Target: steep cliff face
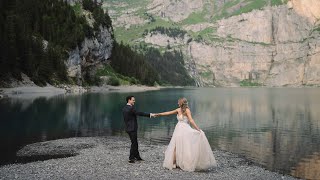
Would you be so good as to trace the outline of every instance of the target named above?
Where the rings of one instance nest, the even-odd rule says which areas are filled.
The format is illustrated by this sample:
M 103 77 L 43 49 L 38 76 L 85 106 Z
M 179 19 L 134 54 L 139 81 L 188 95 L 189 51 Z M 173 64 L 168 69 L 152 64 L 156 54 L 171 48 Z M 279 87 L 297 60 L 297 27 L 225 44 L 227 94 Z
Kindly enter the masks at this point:
M 154 14 L 163 18 L 166 18 L 174 22 L 178 22 L 185 19 L 192 13 L 196 11 L 202 10 L 204 5 L 203 0 L 154 0 L 153 1 L 152 3 L 148 5 L 147 10 L 149 8 L 148 13 Z
M 82 79 L 84 76 L 88 76 L 92 77 L 95 74 L 96 70 L 106 63 L 107 60 L 111 55 L 113 45 L 112 30 L 111 28 L 101 27 L 100 25 L 100 30 L 95 37 L 89 39 L 85 38 L 80 47 L 78 47 L 69 53 L 69 57 L 66 63 L 68 71 L 68 76 L 76 78 L 78 84 L 81 85 Z
M 144 11 L 161 20 L 153 22 L 166 27 L 178 27 L 189 32 L 183 37 L 171 37 L 165 34 L 150 34 L 136 35 L 137 39 L 129 39 L 130 42 L 143 42 L 149 45 L 162 49 L 167 47 L 180 49 L 184 52 L 185 62 L 190 75 L 196 80 L 198 86 L 240 86 L 242 82 L 251 82 L 267 86 L 287 86 L 320 85 L 320 56 L 319 52 L 320 44 L 320 0 L 283 0 L 275 1 L 263 0 L 259 1 L 253 0 L 242 0 L 238 1 L 222 0 L 215 1 L 205 0 L 198 1 L 188 0 L 173 0 L 169 1 L 159 0 L 149 0 L 143 2 L 148 3 Z M 155 26 L 149 21 L 138 25 L 133 21 L 131 23 L 141 29 L 151 29 Z M 130 11 L 130 16 L 138 16 L 142 8 L 135 7 L 137 11 Z M 121 16 L 114 16 L 114 22 L 121 22 Z M 124 33 L 136 33 L 128 27 Z M 129 10 L 134 9 L 127 4 L 123 8 L 127 6 Z M 118 37 L 126 40 L 121 33 Z M 250 12 L 249 8 L 256 9 Z
M 69 57 L 66 63 L 69 78 L 70 77 L 75 78 L 78 85 L 82 85 L 82 81 L 84 77 L 93 77 L 95 74 L 97 69 L 101 68 L 106 62 L 110 58 L 112 51 L 114 39 L 113 38 L 113 31 L 112 27 L 104 27 L 100 25 L 99 30 L 94 33 L 93 37 L 89 38 L 86 37 L 84 41 L 82 42 L 81 46 L 76 47 L 75 49 L 69 52 Z M 88 23 L 92 28 L 94 20 L 88 11 L 84 11 Z M 69 1 L 70 4 L 79 3 L 78 0 Z
M 189 48 L 191 56 L 199 67 L 206 66 L 208 71 L 212 72 L 212 75 L 202 79 L 207 85 L 230 86 L 238 86 L 240 81 L 245 80 L 251 80 L 258 83 L 269 86 L 290 86 L 313 85 L 320 85 L 320 80 L 319 51 L 320 41 L 319 30 L 315 30 L 318 26 L 318 20 L 320 16 L 319 9 L 313 7 L 320 7 L 320 1 L 311 1 L 305 2 L 294 0 L 285 5 L 276 7 L 271 7 L 219 21 L 217 31 L 215 35 L 222 39 L 221 42 L 214 42 L 210 45 L 193 42 L 189 44 Z M 199 71 L 204 70 L 198 67 Z

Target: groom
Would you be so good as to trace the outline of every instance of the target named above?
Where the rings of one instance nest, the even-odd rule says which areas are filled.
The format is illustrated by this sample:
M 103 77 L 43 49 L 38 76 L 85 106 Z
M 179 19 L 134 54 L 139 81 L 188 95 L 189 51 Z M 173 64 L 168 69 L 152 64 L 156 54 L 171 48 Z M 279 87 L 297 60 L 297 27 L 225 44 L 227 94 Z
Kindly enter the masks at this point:
M 137 132 L 138 125 L 137 122 L 137 116 L 145 116 L 150 118 L 155 116 L 153 115 L 155 114 L 142 112 L 137 112 L 134 107 L 135 101 L 135 97 L 133 96 L 127 96 L 126 99 L 127 103 L 123 109 L 122 111 L 125 124 L 126 131 L 128 134 L 130 138 L 131 142 L 130 154 L 129 159 L 129 163 L 135 163 L 135 161 L 143 161 L 143 160 L 140 156 L 138 149 Z

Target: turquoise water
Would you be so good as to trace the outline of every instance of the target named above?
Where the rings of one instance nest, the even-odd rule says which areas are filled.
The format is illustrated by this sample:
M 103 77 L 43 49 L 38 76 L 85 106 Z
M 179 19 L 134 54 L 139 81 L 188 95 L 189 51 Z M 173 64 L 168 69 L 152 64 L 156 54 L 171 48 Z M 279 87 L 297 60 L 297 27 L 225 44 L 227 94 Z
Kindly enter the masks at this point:
M 171 110 L 177 108 L 177 99 L 182 96 L 187 98 L 194 118 L 199 127 L 205 132 L 212 148 L 226 150 L 241 155 L 254 162 L 260 164 L 267 169 L 307 179 L 315 179 L 320 176 L 320 89 L 314 88 L 185 88 L 183 89 L 167 89 L 155 91 L 132 93 L 136 98 L 136 110 L 148 112 L 159 112 Z M 109 92 L 111 93 L 95 93 L 79 95 L 62 95 L 49 98 L 41 98 L 25 100 L 13 99 L 4 99 L 0 101 L 0 122 L 1 164 L 13 163 L 16 159 L 15 154 L 18 149 L 29 143 L 61 138 L 81 136 L 105 136 L 114 135 L 127 136 L 123 129 L 123 121 L 120 109 L 126 104 L 125 98 L 129 93 Z M 175 116 L 152 118 L 139 117 L 139 138 L 143 138 L 156 143 L 168 143 L 177 121 Z

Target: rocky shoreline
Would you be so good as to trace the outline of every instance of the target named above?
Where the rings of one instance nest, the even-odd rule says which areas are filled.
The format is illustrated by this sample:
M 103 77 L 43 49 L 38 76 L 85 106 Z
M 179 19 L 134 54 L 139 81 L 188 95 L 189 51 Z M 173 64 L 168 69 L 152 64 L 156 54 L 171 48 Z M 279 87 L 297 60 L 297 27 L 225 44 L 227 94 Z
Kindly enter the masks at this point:
M 244 179 L 295 179 L 295 178 L 266 170 L 250 162 L 243 158 L 228 152 L 217 150 L 213 151 L 218 163 L 218 167 L 202 172 L 185 172 L 180 169 L 168 170 L 162 167 L 166 145 L 152 143 L 146 140 L 139 140 L 139 147 L 141 155 L 145 161 L 132 164 L 127 162 L 129 153 L 130 143 L 129 138 L 114 136 L 107 136 L 105 137 L 88 137 L 61 139 L 36 143 L 25 146 L 16 153 L 19 158 L 26 158 L 33 159 L 33 162 L 12 164 L 0 167 L 0 179 Z M 55 159 L 41 160 L 41 157 L 51 157 Z
M 73 85 L 62 85 L 58 87 L 55 87 L 50 85 L 43 87 L 41 87 L 33 85 L 27 85 L 25 86 L 21 86 L 9 88 L 0 88 L 0 99 L 5 98 L 19 98 L 26 99 L 40 97 L 42 96 L 49 97 L 61 94 L 80 94 L 88 92 L 111 92 L 115 91 L 120 92 L 137 92 L 155 90 L 159 90 L 163 87 L 153 87 L 141 85 L 140 86 L 136 85 L 126 86 L 112 86 L 108 85 L 102 86 L 95 86 L 85 87 Z
M 109 85 L 95 86 L 87 86 L 89 87 L 67 84 L 62 84 L 55 86 L 49 85 L 42 87 L 38 86 L 26 75 L 22 73 L 22 80 L 18 81 L 14 79 L 9 80 L 10 83 L 5 83 L 0 81 L 1 86 L 0 87 L 0 99 L 7 98 L 31 99 L 39 97 L 51 97 L 56 95 L 65 94 L 80 94 L 90 92 L 99 92 L 103 93 L 116 91 L 117 92 L 140 92 L 154 90 L 159 90 L 164 87 L 159 86 L 155 87 L 154 86 L 136 85 L 131 85 L 113 86 Z

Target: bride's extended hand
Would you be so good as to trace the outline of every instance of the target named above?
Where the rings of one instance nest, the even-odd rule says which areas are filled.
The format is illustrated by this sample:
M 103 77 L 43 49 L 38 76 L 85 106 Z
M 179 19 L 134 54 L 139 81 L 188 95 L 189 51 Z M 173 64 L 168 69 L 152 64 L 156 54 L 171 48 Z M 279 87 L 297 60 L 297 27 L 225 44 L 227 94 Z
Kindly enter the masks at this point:
M 151 113 L 151 119 L 153 117 L 154 118 L 158 116 L 158 113 Z

